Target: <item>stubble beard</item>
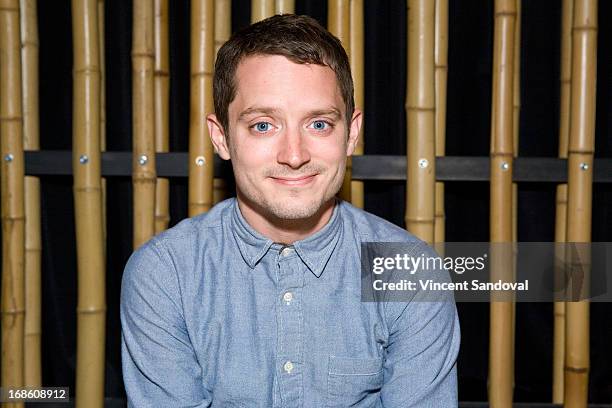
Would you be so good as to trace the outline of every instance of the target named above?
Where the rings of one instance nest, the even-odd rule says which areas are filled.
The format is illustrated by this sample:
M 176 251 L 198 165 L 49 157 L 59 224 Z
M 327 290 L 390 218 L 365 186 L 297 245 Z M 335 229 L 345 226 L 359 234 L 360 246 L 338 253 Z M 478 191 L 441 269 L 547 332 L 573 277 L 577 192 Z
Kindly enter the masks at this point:
M 314 216 L 324 205 L 332 199 L 340 189 L 342 185 L 344 177 L 344 172 L 340 171 L 332 182 L 319 197 L 309 197 L 309 199 L 300 198 L 300 196 L 304 197 L 304 192 L 300 191 L 302 188 L 288 188 L 290 193 L 276 200 L 271 197 L 267 197 L 265 193 L 261 190 L 253 188 L 254 183 L 243 183 L 247 188 L 239 188 L 239 194 L 253 205 L 277 219 L 282 220 L 294 220 L 307 219 Z M 316 168 L 317 177 L 321 177 L 328 171 L 334 171 L 334 169 L 326 169 Z M 267 178 L 271 175 L 280 176 L 287 176 L 287 173 L 269 172 L 264 172 Z M 343 165 L 340 169 L 344 169 Z

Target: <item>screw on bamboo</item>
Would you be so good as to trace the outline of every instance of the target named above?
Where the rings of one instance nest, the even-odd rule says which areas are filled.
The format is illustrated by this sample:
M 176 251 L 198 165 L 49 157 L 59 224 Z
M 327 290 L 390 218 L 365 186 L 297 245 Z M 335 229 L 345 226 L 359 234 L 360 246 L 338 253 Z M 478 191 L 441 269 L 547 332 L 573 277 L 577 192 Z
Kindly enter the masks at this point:
M 215 0 L 215 58 L 220 47 L 230 38 L 231 32 L 231 0 Z M 229 197 L 226 180 L 218 177 L 213 179 L 213 203 L 215 204 Z
M 595 131 L 597 44 L 597 0 L 576 0 L 574 4 L 572 35 L 572 60 L 568 157 L 567 226 L 567 242 L 588 243 L 591 239 L 592 205 L 592 173 Z M 586 407 L 588 398 L 589 346 L 589 300 L 582 301 L 566 303 L 564 401 L 566 407 Z M 581 288 L 588 296 L 588 283 Z M 587 269 L 585 282 L 590 282 Z
M 24 385 L 34 387 L 41 387 L 41 262 L 40 185 L 38 177 L 25 176 L 25 308 Z M 23 113 L 23 146 L 25 150 L 40 150 L 39 137 L 38 60 L 39 50 L 36 1 L 32 0 L 20 0 L 21 20 L 21 33 Z
M 339 39 L 350 58 L 350 0 L 328 0 L 328 30 Z M 342 186 L 339 194 L 341 198 L 347 201 L 351 201 L 352 160 L 348 156 L 346 164 L 346 171 Z
M 364 13 L 364 7 L 363 0 L 350 0 L 350 37 L 349 41 L 350 47 L 350 51 L 349 55 L 351 68 L 353 75 L 355 98 L 355 107 L 363 112 L 364 105 Z M 354 180 L 351 183 L 351 203 L 359 208 L 364 208 L 364 181 Z M 364 155 L 364 137 L 363 126 L 354 153 L 356 155 Z
M 214 27 L 215 13 L 213 0 L 201 0 L 192 2 L 191 9 L 191 97 L 189 147 L 189 216 L 194 216 L 210 209 L 213 201 L 213 148 L 210 140 L 206 123 L 206 115 L 214 111 L 212 95 L 212 77 L 213 73 L 215 44 L 214 39 Z
M 251 5 L 251 23 L 257 22 L 273 15 L 275 11 L 275 0 L 252 0 Z
M 275 13 L 278 14 L 294 14 L 295 12 L 295 0 L 276 0 L 275 3 Z
M 447 94 L 448 58 L 448 0 L 436 0 L 435 5 L 435 43 L 434 47 L 435 75 L 435 156 L 445 156 L 446 110 Z M 445 239 L 445 219 L 444 196 L 444 182 L 435 182 L 435 189 L 434 243 L 443 243 Z
M 98 22 L 100 74 L 100 148 L 102 152 L 106 151 L 106 118 L 105 69 L 105 11 L 104 0 L 98 0 Z M 102 221 L 103 233 L 104 254 L 106 259 L 107 218 L 106 209 L 106 195 L 107 187 L 106 178 L 102 176 L 101 183 Z
M 493 79 L 492 112 L 491 121 L 490 197 L 491 203 L 490 216 L 491 258 L 491 281 L 511 281 L 513 271 L 512 230 L 512 179 L 513 157 L 513 92 L 515 40 L 516 0 L 495 0 Z M 489 400 L 491 407 L 510 407 L 512 403 L 514 369 L 513 364 L 513 302 L 509 301 L 509 297 L 492 293 L 490 320 L 489 371 Z
M 434 238 L 435 163 L 435 111 L 434 48 L 435 2 L 427 0 L 408 0 L 408 70 L 406 106 L 407 134 L 407 194 L 405 218 L 406 228 L 419 238 L 431 244 Z
M 138 247 L 152 237 L 155 232 L 155 187 L 156 179 L 155 156 L 155 127 L 154 78 L 154 0 L 134 0 L 133 7 L 132 81 L 133 93 L 132 109 L 133 113 L 133 155 L 132 172 L 134 215 L 134 232 L 133 236 L 134 248 Z
M 21 67 L 19 6 L 18 0 L 0 0 L 0 76 L 0 130 L 2 162 L 2 170 L 0 174 L 1 190 L 2 244 L 2 295 L 1 299 L 2 337 L 1 387 L 23 387 L 24 361 L 24 272 L 25 253 L 24 188 L 24 166 L 22 122 Z M 13 408 L 24 404 L 12 404 Z
M 154 69 L 155 119 L 155 152 L 169 152 L 169 64 L 168 0 L 155 0 L 154 5 L 154 42 L 155 56 Z M 169 179 L 158 177 L 156 181 L 155 218 L 155 232 L 159 233 L 167 229 L 170 218 L 169 213 Z
M 568 150 L 571 70 L 572 29 L 573 7 L 573 0 L 563 0 L 562 7 L 561 42 L 560 97 L 559 158 L 567 158 Z M 565 305 L 564 301 L 554 302 L 554 335 L 553 358 L 553 403 L 562 405 L 564 392 L 563 381 L 564 372 L 563 372 L 565 348 Z M 566 242 L 567 192 L 567 183 L 557 185 L 556 195 L 555 242 L 560 243 Z M 556 259 L 565 259 L 565 253 L 562 246 L 557 246 L 555 255 Z M 555 271 L 555 287 L 559 287 L 563 270 L 559 269 Z
M 99 42 L 97 0 L 72 0 L 73 47 L 73 159 L 75 215 L 78 277 L 77 334 L 76 405 L 80 407 L 102 407 L 104 402 L 105 320 L 106 309 L 105 298 L 105 268 L 102 219 L 101 190 L 100 111 L 100 95 Z

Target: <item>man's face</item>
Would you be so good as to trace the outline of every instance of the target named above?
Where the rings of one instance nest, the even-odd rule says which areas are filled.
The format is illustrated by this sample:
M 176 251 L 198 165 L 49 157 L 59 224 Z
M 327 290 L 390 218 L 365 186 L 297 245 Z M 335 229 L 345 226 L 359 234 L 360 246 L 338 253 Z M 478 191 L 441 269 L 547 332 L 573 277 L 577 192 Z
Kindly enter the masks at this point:
M 346 158 L 352 154 L 357 140 L 361 123 L 361 113 L 356 111 L 348 128 L 345 116 L 345 105 L 338 88 L 335 73 L 329 67 L 309 64 L 296 64 L 282 56 L 250 56 L 241 61 L 236 73 L 236 97 L 229 106 L 228 112 L 230 135 L 225 134 L 213 115 L 209 116 L 210 133 L 218 153 L 224 159 L 231 159 L 239 198 L 256 211 L 266 216 L 272 215 L 280 219 L 301 219 L 311 217 L 339 191 L 345 172 Z

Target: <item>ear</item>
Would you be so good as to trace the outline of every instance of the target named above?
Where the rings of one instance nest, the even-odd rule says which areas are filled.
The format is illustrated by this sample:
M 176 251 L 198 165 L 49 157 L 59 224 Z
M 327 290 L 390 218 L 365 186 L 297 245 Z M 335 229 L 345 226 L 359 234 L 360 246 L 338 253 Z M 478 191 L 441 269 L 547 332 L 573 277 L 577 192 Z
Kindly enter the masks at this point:
M 207 116 L 207 123 L 209 131 L 209 135 L 215 150 L 223 160 L 230 160 L 230 154 L 224 130 L 222 126 L 214 113 Z
M 350 123 L 348 140 L 346 154 L 347 156 L 351 156 L 354 152 L 356 146 L 359 139 L 360 132 L 362 125 L 363 115 L 361 110 L 355 109 Z

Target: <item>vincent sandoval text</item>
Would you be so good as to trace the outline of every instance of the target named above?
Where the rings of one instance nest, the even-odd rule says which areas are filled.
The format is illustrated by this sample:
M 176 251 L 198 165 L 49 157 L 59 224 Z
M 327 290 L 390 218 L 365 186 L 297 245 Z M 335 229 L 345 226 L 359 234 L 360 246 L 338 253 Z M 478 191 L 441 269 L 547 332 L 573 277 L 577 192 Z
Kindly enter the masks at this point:
M 416 282 L 405 279 L 395 282 L 384 282 L 381 280 L 373 280 L 373 289 L 379 291 L 389 290 L 396 291 L 414 291 L 418 289 L 425 291 L 517 291 L 528 291 L 529 283 L 527 279 L 521 282 L 503 282 L 501 279 L 496 282 L 485 282 L 477 280 L 458 282 L 437 282 L 431 279 L 424 280 L 418 279 L 418 288 Z

